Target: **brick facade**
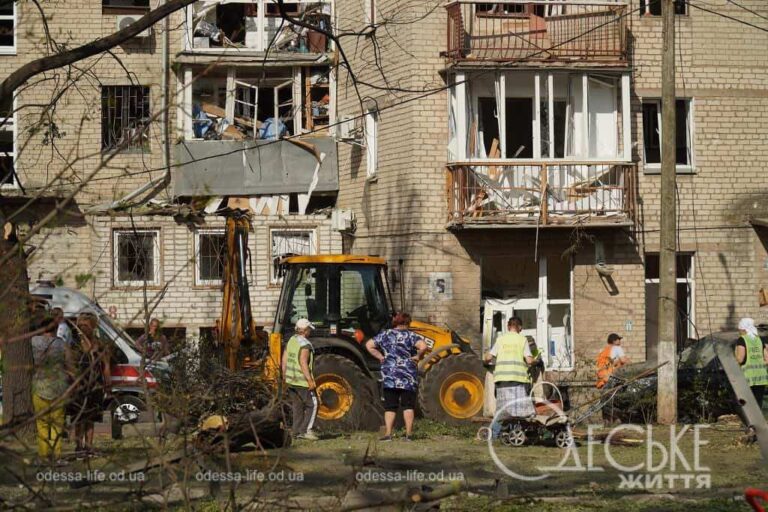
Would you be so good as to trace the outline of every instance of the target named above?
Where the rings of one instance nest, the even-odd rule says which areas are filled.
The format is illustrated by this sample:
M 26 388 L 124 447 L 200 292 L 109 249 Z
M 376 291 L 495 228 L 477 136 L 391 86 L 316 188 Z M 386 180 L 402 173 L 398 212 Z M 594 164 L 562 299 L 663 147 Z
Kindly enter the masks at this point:
M 758 290 L 766 284 L 766 233 L 748 223 L 751 218 L 768 216 L 765 191 L 768 181 L 761 168 L 768 157 L 768 115 L 767 34 L 694 8 L 687 16 L 678 16 L 678 97 L 693 99 L 694 174 L 679 175 L 680 251 L 694 253 L 694 323 L 699 336 L 719 329 L 733 329 L 741 316 L 752 316 L 759 322 L 768 321 L 768 315 L 758 305 Z M 445 170 L 448 135 L 448 99 L 445 90 L 430 95 L 380 90 L 360 83 L 361 96 L 375 98 L 381 112 L 378 149 L 379 167 L 376 181 L 366 180 L 364 154 L 356 147 L 340 147 L 342 191 L 338 203 L 359 213 L 352 252 L 373 252 L 394 261 L 404 259 L 407 308 L 420 317 L 449 325 L 479 340 L 483 258 L 508 257 L 509 272 L 514 272 L 515 257 L 560 256 L 573 244 L 575 229 L 482 229 L 453 232 L 446 229 Z M 642 99 L 660 98 L 661 18 L 631 14 L 631 88 L 633 161 L 639 163 L 639 221 L 636 229 L 614 228 L 588 229 L 573 257 L 573 335 L 576 355 L 593 359 L 610 331 L 625 334 L 625 346 L 632 360 L 646 359 L 645 253 L 658 252 L 659 176 L 643 168 Z M 395 25 L 398 45 L 382 43 L 378 62 L 388 81 L 371 65 L 372 41 L 357 44 L 352 67 L 366 70 L 357 78 L 380 88 L 392 83 L 402 89 L 426 91 L 446 86 L 444 69 L 451 63 L 439 56 L 446 46 L 446 15 L 444 9 L 416 2 L 379 1 L 381 19 L 417 21 Z M 453 273 L 453 300 L 435 303 L 424 288 L 432 271 Z M 359 114 L 359 102 L 348 80 L 340 76 L 339 113 Z M 345 12 L 350 27 L 364 27 L 358 1 L 339 0 L 338 9 Z M 609 284 L 594 268 L 596 240 L 605 246 L 605 263 L 614 269 Z M 731 4 L 717 8 L 723 13 L 743 20 L 750 15 Z M 768 15 L 766 3 L 756 0 L 742 2 L 757 13 Z M 638 8 L 638 2 L 632 0 L 629 9 Z
M 36 247 L 29 264 L 30 279 L 49 279 L 86 291 L 106 309 L 116 306 L 118 322 L 127 327 L 144 326 L 144 294 L 141 288 L 116 287 L 113 274 L 114 256 L 113 233 L 114 229 L 149 228 L 160 230 L 160 284 L 147 289 L 149 300 L 161 298 L 152 314 L 169 327 L 185 326 L 188 338 L 197 338 L 200 328 L 213 326 L 221 311 L 221 286 L 201 286 L 195 283 L 195 230 L 223 227 L 223 217 L 208 214 L 203 225 L 194 227 L 169 215 L 134 215 L 133 221 L 123 213 L 108 215 L 86 213 L 90 208 L 111 202 L 164 175 L 162 126 L 158 115 L 162 109 L 161 92 L 163 23 L 154 26 L 150 38 L 135 38 L 113 49 L 112 55 L 104 54 L 79 62 L 76 67 L 59 69 L 38 76 L 17 96 L 17 173 L 27 196 L 39 194 L 61 198 L 76 192 L 71 204 L 29 242 Z M 331 229 L 330 213 L 299 215 L 293 213 L 283 216 L 255 216 L 250 237 L 249 283 L 255 323 L 271 328 L 280 287 L 270 282 L 270 228 L 305 228 L 314 230 L 318 252 L 341 253 L 341 235 Z M 150 88 L 150 115 L 157 116 L 149 131 L 149 147 L 147 151 L 126 150 L 115 156 L 102 152 L 101 86 L 138 84 Z M 105 10 L 95 1 L 42 2 L 51 36 L 56 43 L 71 48 L 116 31 L 116 12 Z M 21 65 L 47 54 L 43 24 L 34 5 L 17 2 L 16 51 L 14 55 L 0 55 L 0 76 L 6 76 Z M 169 18 L 171 67 L 169 88 L 171 143 L 183 134 L 178 127 L 176 60 L 186 36 L 183 9 Z M 76 86 L 63 93 L 54 110 L 44 107 L 57 92 L 67 76 L 77 76 Z M 53 145 L 45 130 L 29 130 L 42 116 L 43 127 L 55 125 L 59 132 Z M 173 201 L 171 186 L 161 189 L 154 199 L 161 202 Z M 51 210 L 42 208 L 30 215 L 35 222 Z M 20 195 L 22 190 L 3 189 L 4 195 Z M 93 177 L 81 191 L 76 189 L 93 172 Z M 178 170 L 172 166 L 172 180 Z

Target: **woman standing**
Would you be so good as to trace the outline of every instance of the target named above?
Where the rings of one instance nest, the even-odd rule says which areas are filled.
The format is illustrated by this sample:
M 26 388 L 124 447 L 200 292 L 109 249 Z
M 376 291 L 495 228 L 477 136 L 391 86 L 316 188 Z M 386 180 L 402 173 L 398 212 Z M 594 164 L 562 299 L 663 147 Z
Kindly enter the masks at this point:
M 75 397 L 70 406 L 70 412 L 75 428 L 76 452 L 81 455 L 93 455 L 94 422 L 101 420 L 104 408 L 105 399 L 109 394 L 109 384 L 111 377 L 109 355 L 105 345 L 101 344 L 96 336 L 97 320 L 93 314 L 83 313 L 77 318 L 77 326 L 79 333 L 79 340 L 73 345 L 74 359 L 79 375 L 74 376 L 80 378 Z
M 398 408 L 402 408 L 406 431 L 405 441 L 410 441 L 413 426 L 415 406 L 417 401 L 418 375 L 417 363 L 427 349 L 427 345 L 422 338 L 409 329 L 411 318 L 408 313 L 400 312 L 393 319 L 393 329 L 384 330 L 366 343 L 366 348 L 372 356 L 380 361 L 383 380 L 383 394 L 385 413 L 385 435 L 379 440 L 384 441 L 391 441 L 395 418 Z
M 36 420 L 38 447 L 38 454 L 41 460 L 50 459 L 57 462 L 61 456 L 61 448 L 65 422 L 65 403 L 64 396 L 68 387 L 66 377 L 66 352 L 67 348 L 64 340 L 55 336 L 59 324 L 52 318 L 46 318 L 43 322 L 43 332 L 31 338 L 34 367 L 34 373 L 32 383 L 32 397 Z

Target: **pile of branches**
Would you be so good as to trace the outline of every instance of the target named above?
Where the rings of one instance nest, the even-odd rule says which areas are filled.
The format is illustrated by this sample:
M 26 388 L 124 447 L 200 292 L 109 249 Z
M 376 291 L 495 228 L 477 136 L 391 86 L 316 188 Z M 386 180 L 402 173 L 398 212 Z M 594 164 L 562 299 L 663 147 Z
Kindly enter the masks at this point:
M 231 371 L 215 358 L 200 358 L 193 349 L 179 352 L 172 361 L 169 375 L 161 389 L 154 397 L 155 407 L 160 411 L 177 419 L 183 427 L 196 428 L 203 419 L 211 416 L 218 415 L 230 418 L 246 415 L 272 406 L 275 402 L 274 391 L 271 384 L 264 379 L 262 366 L 257 366 L 243 370 Z

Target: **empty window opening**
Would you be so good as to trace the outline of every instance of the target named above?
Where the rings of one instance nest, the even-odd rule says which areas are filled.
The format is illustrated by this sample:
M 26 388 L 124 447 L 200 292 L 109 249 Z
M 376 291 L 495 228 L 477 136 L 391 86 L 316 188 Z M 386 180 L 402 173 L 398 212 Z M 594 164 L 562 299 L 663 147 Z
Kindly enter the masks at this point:
M 645 163 L 658 166 L 661 162 L 661 100 L 644 100 L 642 105 L 643 119 L 643 139 Z M 692 166 L 692 132 L 691 99 L 679 99 L 675 101 L 676 115 L 676 164 L 680 166 Z

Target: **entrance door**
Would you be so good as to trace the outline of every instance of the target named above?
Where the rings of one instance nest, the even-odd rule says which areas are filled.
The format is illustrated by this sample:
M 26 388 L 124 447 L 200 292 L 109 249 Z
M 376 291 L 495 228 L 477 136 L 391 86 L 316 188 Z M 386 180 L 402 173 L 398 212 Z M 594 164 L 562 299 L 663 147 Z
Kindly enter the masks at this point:
M 523 328 L 522 334 L 533 337 L 543 356 L 547 369 L 560 370 L 572 369 L 573 363 L 572 324 L 571 319 L 572 304 L 571 293 L 571 263 L 568 259 L 564 261 L 557 257 L 541 258 L 538 264 L 538 281 L 534 297 L 495 299 L 484 300 L 483 331 L 483 349 L 488 350 L 499 335 L 506 332 L 508 319 L 516 315 L 522 320 Z M 505 276 L 507 281 L 511 282 L 509 290 L 516 290 L 514 280 L 530 280 L 530 276 Z M 507 260 L 507 268 L 521 268 L 517 265 L 510 265 Z

